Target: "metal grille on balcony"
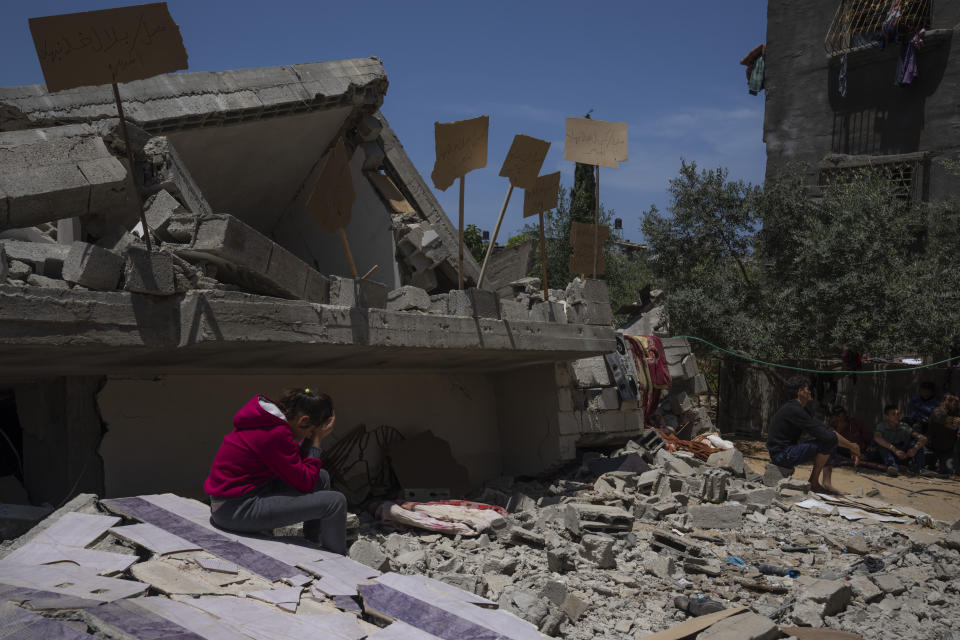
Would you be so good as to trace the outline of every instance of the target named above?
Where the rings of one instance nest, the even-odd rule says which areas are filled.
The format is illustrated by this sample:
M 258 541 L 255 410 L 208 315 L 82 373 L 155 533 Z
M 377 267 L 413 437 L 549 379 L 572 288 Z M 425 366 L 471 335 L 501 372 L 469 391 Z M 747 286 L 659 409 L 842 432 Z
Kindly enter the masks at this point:
M 922 28 L 929 28 L 931 17 L 931 0 L 841 0 L 824 42 L 827 55 L 834 56 L 861 49 L 877 46 L 883 41 L 891 42 L 915 32 Z

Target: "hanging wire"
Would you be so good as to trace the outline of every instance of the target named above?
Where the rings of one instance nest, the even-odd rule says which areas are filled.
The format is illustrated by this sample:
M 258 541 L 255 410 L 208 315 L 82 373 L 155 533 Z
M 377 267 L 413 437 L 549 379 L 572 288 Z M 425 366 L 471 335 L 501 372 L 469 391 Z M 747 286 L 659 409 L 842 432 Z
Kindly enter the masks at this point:
M 960 356 L 956 356 L 928 364 L 916 366 L 891 369 L 863 370 L 829 370 L 808 368 L 782 364 L 765 361 L 721 347 L 697 336 L 682 335 L 673 337 L 694 340 L 705 344 L 716 350 L 754 363 L 772 367 L 802 372 L 824 374 L 838 374 L 869 375 L 906 372 L 925 369 L 955 361 L 960 360 Z

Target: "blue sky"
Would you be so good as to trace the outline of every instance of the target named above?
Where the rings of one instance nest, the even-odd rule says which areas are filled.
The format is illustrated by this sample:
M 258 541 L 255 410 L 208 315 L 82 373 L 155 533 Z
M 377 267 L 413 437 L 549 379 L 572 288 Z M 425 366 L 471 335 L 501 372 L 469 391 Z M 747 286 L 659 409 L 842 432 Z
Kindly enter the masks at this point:
M 345 2 L 169 0 L 170 12 L 181 28 L 192 71 L 213 71 L 372 56 L 382 58 L 390 84 L 382 109 L 427 183 L 434 161 L 433 124 L 484 115 L 491 117 L 487 168 L 467 174 L 465 220 L 491 231 L 509 183 L 497 174 L 514 135 L 522 133 L 553 142 L 542 172 L 562 171 L 564 185 L 571 184 L 573 164 L 563 161 L 564 119 L 593 110 L 593 118 L 629 123 L 630 159 L 617 169 L 601 169 L 601 201 L 624 220 L 624 237 L 640 242 L 640 215 L 652 204 L 668 207 L 667 183 L 678 171 L 682 157 L 706 167 L 727 166 L 732 178 L 761 182 L 766 158 L 762 140 L 763 96 L 749 96 L 740 58 L 764 39 L 766 0 L 677 0 L 667 3 L 639 0 L 620 2 L 468 2 L 386 1 Z M 131 3 L 102 1 L 4 0 L 0 34 L 0 86 L 43 82 L 27 23 L 30 17 L 114 7 Z M 522 193 L 515 190 L 500 237 L 501 242 L 522 226 Z M 450 217 L 457 219 L 457 185 L 436 194 Z

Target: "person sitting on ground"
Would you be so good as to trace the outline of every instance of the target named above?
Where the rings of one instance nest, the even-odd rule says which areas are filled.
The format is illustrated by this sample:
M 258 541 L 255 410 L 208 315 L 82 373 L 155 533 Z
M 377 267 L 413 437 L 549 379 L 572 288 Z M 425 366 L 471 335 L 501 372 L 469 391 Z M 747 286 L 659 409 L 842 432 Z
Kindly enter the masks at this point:
M 285 392 L 277 403 L 261 395 L 255 396 L 233 417 L 234 430 L 226 435 L 214 459 L 203 489 L 211 498 L 211 522 L 222 529 L 239 532 L 257 532 L 304 522 L 304 536 L 334 553 L 346 555 L 346 499 L 342 493 L 330 490 L 330 475 L 321 466 L 321 441 L 334 430 L 335 416 L 332 400 L 325 394 L 307 389 L 293 389 Z
M 881 460 L 886 466 L 888 475 L 897 476 L 899 472 L 898 467 L 899 462 L 913 467 L 914 472 L 920 474 L 923 469 L 924 459 L 924 446 L 927 440 L 926 436 L 900 420 L 900 414 L 898 406 L 890 403 L 884 407 L 884 419 L 877 424 L 874 434 L 874 440 L 878 447 Z
M 836 463 L 836 453 L 838 444 L 849 450 L 855 466 L 859 463 L 860 451 L 859 445 L 849 441 L 812 415 L 808 406 L 812 398 L 809 381 L 801 376 L 793 376 L 786 381 L 786 389 L 791 399 L 774 414 L 768 429 L 767 446 L 771 461 L 778 466 L 791 468 L 813 460 L 813 470 L 809 479 L 812 491 L 841 495 L 832 485 L 832 471 Z M 801 442 L 801 437 L 805 434 L 814 440 Z
M 928 421 L 932 412 L 941 403 L 937 400 L 936 387 L 934 383 L 930 381 L 923 381 L 919 387 L 919 394 L 911 398 L 908 404 L 907 411 L 907 415 L 905 420 L 908 424 L 913 425 L 914 429 L 922 433 L 926 433 Z
M 931 413 L 928 425 L 929 444 L 931 450 L 937 459 L 937 471 L 942 474 L 955 473 L 960 472 L 957 463 L 958 433 L 960 433 L 960 398 L 952 393 L 947 393 L 938 407 Z
M 867 427 L 863 421 L 856 417 L 849 417 L 846 409 L 840 406 L 834 406 L 831 411 L 831 417 L 828 424 L 839 435 L 847 440 L 856 444 L 860 447 L 861 454 L 865 454 L 868 448 L 870 448 L 873 442 L 873 431 Z

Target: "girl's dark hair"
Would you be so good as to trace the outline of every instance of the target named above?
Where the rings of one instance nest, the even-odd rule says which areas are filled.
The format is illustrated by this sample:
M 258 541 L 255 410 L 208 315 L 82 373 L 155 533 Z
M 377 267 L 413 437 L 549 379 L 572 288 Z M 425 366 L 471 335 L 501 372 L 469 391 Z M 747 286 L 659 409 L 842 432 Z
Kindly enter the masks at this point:
M 296 389 L 289 389 L 284 392 L 277 404 L 289 421 L 300 415 L 307 415 L 314 424 L 318 426 L 327 421 L 333 414 L 334 409 L 332 399 L 326 394 L 313 390 L 298 388 Z

